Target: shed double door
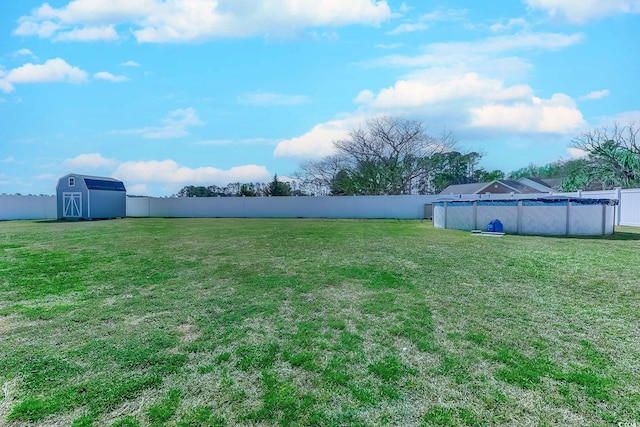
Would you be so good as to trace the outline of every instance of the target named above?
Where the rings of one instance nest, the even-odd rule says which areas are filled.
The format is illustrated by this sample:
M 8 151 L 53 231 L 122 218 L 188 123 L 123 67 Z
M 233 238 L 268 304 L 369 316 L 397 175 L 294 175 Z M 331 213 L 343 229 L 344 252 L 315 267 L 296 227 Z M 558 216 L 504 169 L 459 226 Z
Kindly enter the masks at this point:
M 64 192 L 63 195 L 63 217 L 74 218 L 78 218 L 82 217 L 82 192 Z

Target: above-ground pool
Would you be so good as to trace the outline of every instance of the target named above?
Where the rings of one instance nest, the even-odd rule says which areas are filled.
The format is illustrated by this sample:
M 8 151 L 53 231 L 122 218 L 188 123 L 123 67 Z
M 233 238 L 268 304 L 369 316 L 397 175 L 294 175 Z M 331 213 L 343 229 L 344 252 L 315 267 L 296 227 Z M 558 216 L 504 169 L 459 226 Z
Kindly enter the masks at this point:
M 497 219 L 503 224 L 503 232 L 513 234 L 544 235 L 606 235 L 614 233 L 615 211 L 618 201 L 614 199 L 577 198 L 562 196 L 548 196 L 548 197 L 513 200 L 441 200 L 433 203 L 433 223 L 435 227 L 450 229 L 469 230 L 485 230 L 490 222 Z

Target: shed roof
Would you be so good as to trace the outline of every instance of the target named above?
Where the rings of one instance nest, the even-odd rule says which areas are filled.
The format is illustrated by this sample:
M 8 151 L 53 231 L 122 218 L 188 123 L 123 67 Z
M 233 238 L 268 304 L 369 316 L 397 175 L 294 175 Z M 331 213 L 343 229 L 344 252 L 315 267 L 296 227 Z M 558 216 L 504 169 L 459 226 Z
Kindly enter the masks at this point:
M 93 190 L 121 191 L 126 191 L 126 189 L 123 182 L 114 178 L 108 177 L 93 176 L 89 175 L 73 174 L 69 174 L 59 179 L 65 179 L 69 177 L 75 177 L 84 181 L 88 189 Z

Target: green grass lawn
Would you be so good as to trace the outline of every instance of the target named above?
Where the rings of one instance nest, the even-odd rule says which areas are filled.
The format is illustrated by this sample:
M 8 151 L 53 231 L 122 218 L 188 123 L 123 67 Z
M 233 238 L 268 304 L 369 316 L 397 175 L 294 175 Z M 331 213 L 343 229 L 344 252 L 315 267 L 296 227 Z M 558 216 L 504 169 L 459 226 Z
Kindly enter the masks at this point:
M 613 425 L 640 422 L 640 230 L 622 227 L 610 238 L 573 238 L 506 236 L 501 239 L 477 237 L 461 231 L 434 229 L 430 222 L 381 220 L 128 219 L 96 222 L 2 222 L 0 226 L 0 425 L 151 426 L 315 425 L 320 426 L 398 425 L 403 426 L 456 425 Z

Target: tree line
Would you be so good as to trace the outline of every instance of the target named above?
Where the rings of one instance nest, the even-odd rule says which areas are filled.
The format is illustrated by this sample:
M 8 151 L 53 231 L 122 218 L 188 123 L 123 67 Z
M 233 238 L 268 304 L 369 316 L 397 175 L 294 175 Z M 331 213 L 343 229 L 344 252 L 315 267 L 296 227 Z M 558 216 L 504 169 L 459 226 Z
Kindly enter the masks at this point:
M 296 181 L 289 182 L 283 181 L 276 174 L 269 183 L 263 183 L 259 182 L 253 183 L 231 183 L 224 187 L 220 187 L 215 185 L 207 186 L 196 186 L 190 185 L 184 187 L 173 196 L 178 197 L 247 197 L 270 196 L 289 196 L 304 195 L 297 187 Z
M 277 175 L 269 183 L 235 183 L 222 187 L 215 186 L 204 187 L 186 186 L 177 193 L 178 197 L 282 196 L 329 195 L 373 195 L 438 194 L 449 185 L 491 181 L 505 178 L 506 174 L 500 170 L 488 171 L 479 166 L 483 154 L 476 152 L 462 152 L 455 150 L 456 140 L 451 132 L 443 132 L 439 137 L 428 134 L 421 121 L 389 116 L 382 116 L 368 120 L 364 126 L 351 130 L 346 139 L 334 141 L 335 153 L 320 159 L 303 162 L 291 181 L 281 181 Z M 640 148 L 635 140 L 639 129 L 633 124 L 625 126 L 616 125 L 613 129 L 599 128 L 584 133 L 572 140 L 572 146 L 583 151 L 585 156 L 579 159 L 557 161 L 540 167 L 533 165 L 511 172 L 507 178 L 516 179 L 523 177 L 555 178 L 561 181 L 559 189 L 563 191 L 640 187 Z

